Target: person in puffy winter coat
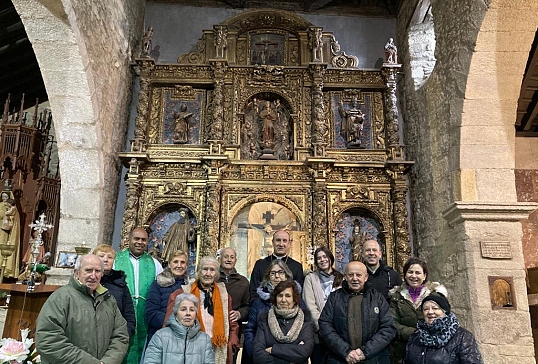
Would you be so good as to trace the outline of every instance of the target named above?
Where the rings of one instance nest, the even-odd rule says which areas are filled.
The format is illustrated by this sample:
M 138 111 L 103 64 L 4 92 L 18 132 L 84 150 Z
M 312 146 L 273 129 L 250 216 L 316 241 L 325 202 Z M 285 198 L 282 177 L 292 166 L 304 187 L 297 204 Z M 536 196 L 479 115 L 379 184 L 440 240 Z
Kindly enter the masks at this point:
M 397 286 L 389 291 L 391 312 L 393 316 L 395 325 L 397 329 L 397 335 L 390 347 L 390 356 L 392 364 L 401 364 L 404 358 L 406 345 L 409 338 L 417 329 L 417 322 L 423 317 L 421 307 L 424 298 L 431 294 L 437 295 L 441 294 L 448 298 L 446 287 L 437 282 L 432 282 L 428 281 L 428 268 L 426 262 L 420 258 L 412 257 L 406 263 L 403 268 L 404 276 L 404 282 L 401 286 Z
M 424 318 L 420 320 L 417 325 L 418 331 L 411 336 L 406 347 L 406 353 L 404 363 L 409 364 L 483 364 L 477 343 L 472 333 L 461 327 L 455 315 L 451 312 L 451 308 L 447 299 L 441 295 L 430 295 L 424 299 L 421 307 Z
M 92 254 L 97 255 L 103 263 L 104 269 L 100 284 L 105 287 L 116 300 L 120 311 L 127 323 L 127 326 L 129 337 L 133 337 L 136 326 L 136 316 L 130 292 L 126 282 L 126 276 L 124 272 L 120 270 L 116 270 L 112 269 L 116 254 L 113 248 L 108 244 L 100 244 L 93 249 Z
M 163 327 L 165 323 L 165 317 L 168 301 L 171 294 L 182 286 L 188 283 L 188 278 L 186 273 L 187 269 L 188 256 L 186 252 L 180 250 L 171 253 L 169 265 L 162 273 L 157 276 L 154 282 L 150 286 L 146 302 L 145 317 L 148 327 L 147 344 L 150 341 L 155 332 Z
M 197 297 L 189 293 L 182 293 L 176 297 L 172 315 L 167 320 L 166 327 L 159 330 L 154 334 L 146 350 L 143 364 L 215 364 L 215 359 L 211 339 L 206 333 L 200 330 L 200 326 L 197 320 L 197 313 L 199 303 Z

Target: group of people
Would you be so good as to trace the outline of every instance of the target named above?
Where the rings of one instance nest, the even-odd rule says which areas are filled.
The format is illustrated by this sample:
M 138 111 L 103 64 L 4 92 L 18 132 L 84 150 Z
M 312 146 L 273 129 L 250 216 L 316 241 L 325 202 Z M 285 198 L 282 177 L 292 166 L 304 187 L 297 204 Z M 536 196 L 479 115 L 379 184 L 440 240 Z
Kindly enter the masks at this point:
M 43 363 L 94 363 L 98 364 L 125 363 L 203 363 L 232 364 L 236 362 L 240 346 L 241 323 L 246 322 L 241 362 L 245 364 L 252 363 L 296 364 L 339 363 L 477 364 L 482 362 L 476 341 L 471 333 L 460 326 L 447 298 L 447 290 L 442 284 L 429 281 L 427 263 L 418 258 L 412 258 L 405 264 L 403 282 L 398 273 L 383 263 L 380 243 L 374 240 L 364 242 L 361 260 L 348 263 L 343 274 L 334 269 L 334 256 L 328 247 L 319 247 L 314 254 L 314 270 L 304 276 L 302 265 L 288 255 L 292 241 L 288 232 L 279 229 L 273 236 L 273 253 L 256 262 L 249 281 L 235 270 L 237 255 L 233 248 L 222 249 L 218 260 L 212 257 L 201 257 L 196 268 L 196 278 L 191 281 L 187 275 L 187 254 L 183 251 L 172 252 L 165 269 L 147 253 L 148 234 L 144 229 L 136 228 L 129 235 L 129 248 L 117 253 L 108 245 L 98 245 L 91 254 L 79 257 L 70 282 L 52 294 L 43 307 L 37 321 L 36 346 Z

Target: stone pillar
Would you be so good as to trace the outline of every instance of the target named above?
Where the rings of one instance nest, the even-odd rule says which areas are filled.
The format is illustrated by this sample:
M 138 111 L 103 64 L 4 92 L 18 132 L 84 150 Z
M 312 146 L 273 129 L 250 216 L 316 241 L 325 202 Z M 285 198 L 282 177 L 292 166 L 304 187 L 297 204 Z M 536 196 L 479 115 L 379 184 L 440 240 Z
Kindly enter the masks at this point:
M 474 202 L 455 202 L 442 214 L 451 229 L 451 252 L 446 258 L 444 270 L 451 272 L 443 283 L 450 287 L 465 287 L 465 289 L 451 289 L 450 294 L 450 301 L 462 325 L 473 332 L 480 345 L 484 363 L 506 363 L 535 364 L 533 341 L 532 337 L 525 279 L 521 241 L 522 230 L 520 221 L 526 218 L 530 212 L 537 208 L 538 204 L 530 203 L 496 203 Z M 513 281 L 513 307 L 493 309 L 489 278 L 494 276 L 510 277 Z M 504 247 L 492 253 L 487 246 L 495 246 Z

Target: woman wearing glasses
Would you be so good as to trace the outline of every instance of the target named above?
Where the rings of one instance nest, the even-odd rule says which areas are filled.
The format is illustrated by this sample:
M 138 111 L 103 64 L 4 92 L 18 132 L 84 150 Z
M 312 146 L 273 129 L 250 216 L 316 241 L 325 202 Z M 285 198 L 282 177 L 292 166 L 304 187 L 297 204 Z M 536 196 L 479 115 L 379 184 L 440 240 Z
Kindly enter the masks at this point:
M 253 346 L 253 342 L 256 334 L 258 323 L 258 316 L 263 313 L 267 313 L 272 306 L 271 299 L 270 301 L 271 294 L 278 283 L 284 281 L 289 281 L 293 280 L 293 275 L 285 263 L 281 260 L 273 260 L 265 272 L 262 280 L 257 290 L 258 297 L 251 303 L 248 322 L 245 329 L 244 336 L 244 349 L 248 355 L 249 362 L 252 362 Z M 297 284 L 299 290 L 301 285 Z

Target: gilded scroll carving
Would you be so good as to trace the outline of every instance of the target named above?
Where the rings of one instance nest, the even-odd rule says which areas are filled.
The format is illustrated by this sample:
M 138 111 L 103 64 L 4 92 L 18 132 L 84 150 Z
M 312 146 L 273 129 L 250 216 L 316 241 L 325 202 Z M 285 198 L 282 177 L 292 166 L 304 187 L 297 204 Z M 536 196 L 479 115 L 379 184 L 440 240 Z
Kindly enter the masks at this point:
M 203 64 L 205 61 L 205 55 L 206 45 L 207 39 L 205 33 L 197 43 L 194 48 L 187 54 L 179 56 L 177 62 L 181 64 Z
M 358 58 L 353 55 L 348 55 L 343 51 L 341 51 L 341 47 L 335 37 L 332 34 L 331 38 L 330 47 L 332 57 L 331 58 L 331 63 L 333 67 L 338 68 L 358 68 Z

